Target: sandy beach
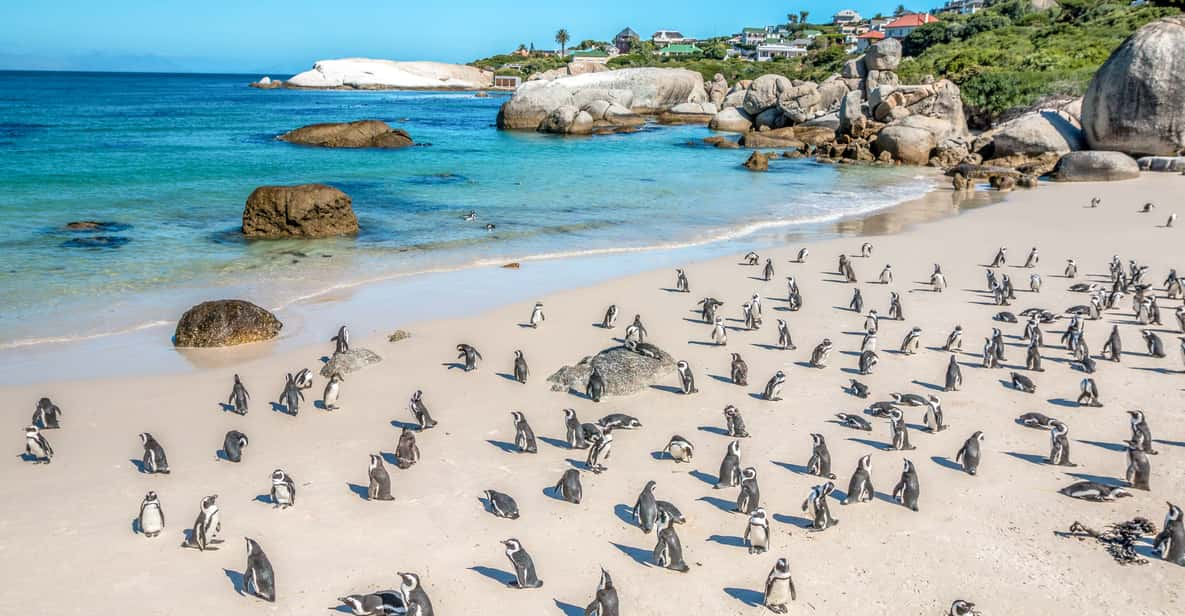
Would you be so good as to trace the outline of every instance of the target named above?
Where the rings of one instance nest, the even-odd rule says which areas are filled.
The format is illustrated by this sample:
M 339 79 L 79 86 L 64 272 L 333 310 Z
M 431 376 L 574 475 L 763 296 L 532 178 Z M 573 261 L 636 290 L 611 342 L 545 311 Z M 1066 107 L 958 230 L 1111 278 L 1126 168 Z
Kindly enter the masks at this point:
M 594 595 L 602 566 L 613 575 L 626 614 L 760 614 L 765 578 L 778 557 L 788 558 L 798 594 L 790 614 L 944 614 L 954 599 L 972 600 L 985 615 L 1181 613 L 1185 569 L 1155 558 L 1145 565 L 1118 565 L 1098 543 L 1059 536 L 1076 520 L 1095 528 L 1141 515 L 1161 526 L 1169 501 L 1185 505 L 1185 416 L 1181 414 L 1182 360 L 1174 312 L 1181 302 L 1164 298 L 1163 279 L 1181 258 L 1181 229 L 1163 227 L 1182 183 L 1180 175 L 1147 175 L 1129 182 L 1050 184 L 1009 194 L 1003 202 L 931 222 L 864 219 L 839 223 L 845 237 L 763 250 L 777 271 L 770 283 L 735 256 L 685 264 L 692 293 L 675 293 L 671 268 L 632 275 L 454 318 L 416 323 L 409 339 L 390 344 L 385 336 L 403 323 L 355 329 L 354 346 L 375 350 L 384 361 L 346 376 L 339 411 L 314 408 L 326 380 L 318 376 L 298 417 L 272 411 L 287 372 L 319 368 L 332 343 L 285 349 L 255 357 L 248 348 L 215 352 L 185 373 L 74 381 L 48 363 L 36 384 L 0 386 L 12 456 L 0 478 L 6 513 L 0 523 L 0 553 L 7 561 L 0 613 L 45 611 L 33 602 L 51 601 L 56 614 L 331 614 L 342 595 L 398 587 L 397 571 L 419 572 L 438 614 L 581 614 Z M 1121 363 L 1097 360 L 1102 408 L 1077 407 L 1081 373 L 1057 341 L 1069 319 L 1043 326 L 1045 372 L 1031 374 L 1038 391 L 1026 395 L 1005 384 L 1024 359 L 1023 324 L 997 323 L 993 314 L 1039 306 L 1057 313 L 1088 298 L 1067 289 L 1072 282 L 1107 282 L 1112 255 L 1147 266 L 1162 309 L 1166 359 L 1146 355 L 1129 297 L 1085 328 L 1094 353 L 1117 323 L 1126 349 Z M 545 378 L 561 366 L 615 345 L 634 315 L 641 314 L 653 343 L 692 366 L 700 392 L 682 396 L 676 376 L 639 394 L 594 401 L 551 389 Z M 731 512 L 738 490 L 712 488 L 727 445 L 722 409 L 731 403 L 742 411 L 751 436 L 742 443 L 742 465 L 757 468 L 762 505 L 772 516 L 772 550 L 750 556 L 742 540 L 747 516 Z M 585 453 L 564 446 L 563 408 L 573 408 L 586 423 L 615 411 L 638 417 L 644 428 L 618 432 L 606 473 L 581 472 L 585 499 L 577 506 L 545 494 L 568 468 L 583 468 Z M 830 506 L 841 525 L 812 533 L 800 505 L 820 478 L 805 473 L 813 431 L 827 437 L 838 490 L 844 491 L 859 458 L 870 453 L 877 497 L 869 503 Z M 1123 482 L 1129 409 L 1145 411 L 1155 440 L 1151 489 L 1107 504 L 1072 499 L 1056 491 L 1083 478 Z M 923 409 L 904 407 L 915 451 L 887 451 L 889 422 L 866 415 L 874 430 L 854 431 L 833 421 L 836 412 L 856 413 L 893 392 L 941 395 L 949 429 L 932 435 L 920 429 Z M 677 528 L 691 572 L 675 573 L 649 562 L 656 541 L 630 521 L 629 509 L 648 480 L 688 518 Z M 440 426 L 416 435 L 423 460 L 406 471 L 389 464 L 394 502 L 366 501 L 368 454 L 392 453 L 418 389 Z M 901 294 L 906 318 L 881 321 L 878 367 L 867 378 L 872 396 L 864 401 L 843 391 L 854 374 L 865 316 L 846 309 L 855 285 L 869 307 L 887 315 L 890 290 Z M 57 453 L 49 466 L 21 462 L 22 430 L 42 395 L 63 408 L 62 429 L 44 431 Z M 278 596 L 274 605 L 237 594 L 245 561 L 244 536 L 258 540 L 275 568 Z M 179 547 L 206 494 L 219 494 L 224 545 L 208 553 Z M 1067 423 L 1075 468 L 1045 465 L 1049 433 L 1016 424 L 1015 417 L 1037 410 Z M 505 587 L 512 570 L 499 541 L 516 537 L 533 557 L 544 587 L 525 591 Z M 983 270 L 1003 245 L 1018 297 L 1008 309 L 993 305 Z M 965 328 L 962 391 L 940 392 L 949 355 L 940 348 L 955 324 Z M 153 540 L 132 531 L 140 501 L 149 489 L 159 493 L 168 523 Z M 727 347 L 713 346 L 695 303 L 706 296 L 719 298 L 730 329 Z M 171 475 L 139 474 L 140 432 L 151 432 L 168 451 Z M 915 463 L 921 484 L 920 512 L 891 500 L 905 458 Z M 969 477 L 952 462 L 963 441 L 978 429 L 987 435 L 979 475 Z M 297 506 L 277 511 L 268 501 L 271 471 L 281 467 L 297 480 Z M 994 326 L 1003 329 L 1009 345 L 1004 369 L 980 368 L 980 348 Z M 519 520 L 496 519 L 479 501 L 485 488 L 512 494 L 523 513 Z M 540 439 L 537 455 L 513 452 L 512 410 L 523 411 Z M 237 372 L 252 394 L 250 414 L 241 417 L 221 409 Z M 218 459 L 224 434 L 235 428 L 251 438 L 240 464 Z M 458 342 L 474 345 L 486 358 L 474 373 L 450 368 Z M 763 327 L 744 331 L 739 307 L 755 292 L 765 300 Z M 656 455 L 676 433 L 696 444 L 690 465 Z M 866 235 L 874 246 L 871 258 L 853 257 L 857 286 L 834 274 L 839 254 L 857 255 Z M 760 400 L 761 387 L 777 369 L 788 374 L 783 402 Z M 732 352 L 741 353 L 750 366 L 748 388 L 727 382 Z M 837 347 L 825 369 L 808 368 L 811 350 L 825 337 Z M 914 325 L 923 328 L 922 349 L 911 357 L 894 351 Z M 508 378 L 516 348 L 523 351 L 532 371 L 526 385 Z M 803 293 L 802 310 L 786 309 L 786 276 L 794 276 Z M 778 318 L 786 319 L 798 350 L 776 348 Z M 538 329 L 522 327 L 536 299 L 544 303 L 547 319 Z M 927 280 L 937 262 L 950 282 L 945 293 L 931 293 Z M 622 310 L 616 330 L 597 327 L 609 303 Z M 1034 245 L 1042 256 L 1035 270 L 1018 267 Z M 954 208 L 957 195 L 942 189 L 927 198 Z M 895 284 L 874 283 L 885 263 L 893 265 Z M 1076 281 L 1061 277 L 1068 258 L 1080 264 Z M 1027 290 L 1034 271 L 1045 279 L 1040 294 Z M 498 276 L 532 275 L 530 262 Z M 356 315 L 342 308 L 336 320 L 351 326 Z M 791 262 L 803 246 L 811 252 L 805 263 Z M 1159 206 L 1150 214 L 1136 213 L 1149 200 Z

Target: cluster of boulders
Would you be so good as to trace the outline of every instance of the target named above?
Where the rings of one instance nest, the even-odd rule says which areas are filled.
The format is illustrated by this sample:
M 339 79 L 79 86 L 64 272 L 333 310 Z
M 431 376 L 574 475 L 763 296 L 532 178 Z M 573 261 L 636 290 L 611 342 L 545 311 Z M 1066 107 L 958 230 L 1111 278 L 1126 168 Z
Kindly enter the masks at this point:
M 527 81 L 534 81 L 541 80 L 548 81 L 565 77 L 599 72 L 603 72 L 611 70 L 607 65 L 593 62 L 571 62 L 562 67 L 546 71 L 533 73 L 527 79 Z

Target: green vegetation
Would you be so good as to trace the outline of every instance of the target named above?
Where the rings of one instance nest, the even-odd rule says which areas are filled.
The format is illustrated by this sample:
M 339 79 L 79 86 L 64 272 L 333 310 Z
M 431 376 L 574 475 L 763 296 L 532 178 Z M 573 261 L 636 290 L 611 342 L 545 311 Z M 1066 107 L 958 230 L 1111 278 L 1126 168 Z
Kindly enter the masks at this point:
M 561 56 L 564 56 L 566 51 L 566 45 L 570 39 L 570 35 L 566 29 L 561 28 L 561 29 L 557 31 L 554 38 L 555 42 L 561 46 Z
M 469 65 L 492 71 L 499 75 L 518 76 L 524 80 L 534 73 L 565 67 L 569 59 L 554 55 L 549 56 L 534 54 L 525 57 L 514 54 L 502 54 L 471 62 Z

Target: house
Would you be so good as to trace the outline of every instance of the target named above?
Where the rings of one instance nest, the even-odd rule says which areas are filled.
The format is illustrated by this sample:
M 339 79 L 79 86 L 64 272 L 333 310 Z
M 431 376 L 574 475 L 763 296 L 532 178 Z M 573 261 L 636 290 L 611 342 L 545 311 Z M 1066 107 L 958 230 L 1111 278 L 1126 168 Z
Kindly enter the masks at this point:
M 855 11 L 850 9 L 845 9 L 838 11 L 833 17 L 831 22 L 835 25 L 840 26 L 857 23 L 863 20 L 862 19 L 861 15 Z
M 661 56 L 684 56 L 702 53 L 702 49 L 693 44 L 671 44 L 659 50 L 658 53 Z
M 936 11 L 942 13 L 973 14 L 986 7 L 986 0 L 947 0 L 945 5 Z
M 630 28 L 627 27 L 616 35 L 613 41 L 614 47 L 621 53 L 629 53 L 633 44 L 640 40 L 640 36 Z
M 929 14 L 921 13 L 923 14 L 906 14 L 901 16 L 887 24 L 883 27 L 883 31 L 888 38 L 904 39 L 917 28 L 925 24 L 938 22 L 942 20 Z
M 493 87 L 496 89 L 517 89 L 521 83 L 521 78 L 517 76 L 495 75 L 493 79 Z
M 756 51 L 757 52 L 756 59 L 759 62 L 769 61 L 775 58 L 790 58 L 803 56 L 807 54 L 808 48 L 799 44 L 779 42 L 780 43 L 770 43 L 758 45 Z
M 753 46 L 763 43 L 767 38 L 768 32 L 763 28 L 743 28 L 741 35 L 741 44 Z
M 597 48 L 585 50 L 574 50 L 568 53 L 572 56 L 572 63 L 583 63 L 606 64 L 610 58 L 610 53 Z
M 655 45 L 661 46 L 685 43 L 686 39 L 682 33 L 678 31 L 664 30 L 659 30 L 652 35 L 651 40 Z
M 802 38 L 809 39 L 813 39 L 821 35 L 823 33 L 818 30 L 809 29 L 807 30 L 802 30 L 797 34 Z
M 871 45 L 885 38 L 885 34 L 882 32 L 873 30 L 860 35 L 856 37 L 856 47 L 857 51 L 864 51 Z
M 885 25 L 889 23 L 896 18 L 885 18 L 874 18 L 869 20 L 868 25 L 869 30 L 878 31 L 883 31 Z

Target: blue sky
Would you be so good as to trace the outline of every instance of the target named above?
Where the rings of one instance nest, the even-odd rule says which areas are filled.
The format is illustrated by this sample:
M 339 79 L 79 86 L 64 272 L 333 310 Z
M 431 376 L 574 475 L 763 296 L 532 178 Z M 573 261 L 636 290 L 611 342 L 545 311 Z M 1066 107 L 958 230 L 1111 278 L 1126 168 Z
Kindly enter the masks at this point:
M 0 17 L 0 69 L 125 70 L 268 73 L 282 75 L 303 70 L 320 58 L 362 56 L 405 60 L 422 59 L 462 62 L 510 50 L 523 43 L 551 49 L 555 30 L 566 27 L 575 42 L 588 38 L 607 40 L 626 25 L 646 36 L 658 29 L 677 29 L 689 36 L 701 37 L 738 31 L 741 27 L 783 22 L 788 12 L 811 11 L 811 21 L 825 19 L 841 8 L 853 8 L 865 14 L 890 13 L 899 2 L 821 0 L 806 2 L 753 1 L 732 4 L 717 0 L 600 0 L 596 2 L 565 2 L 534 0 L 338 0 L 333 2 L 302 0 L 205 0 L 201 2 L 170 0 L 3 0 L 5 7 Z M 923 11 L 941 1 L 905 5 Z

